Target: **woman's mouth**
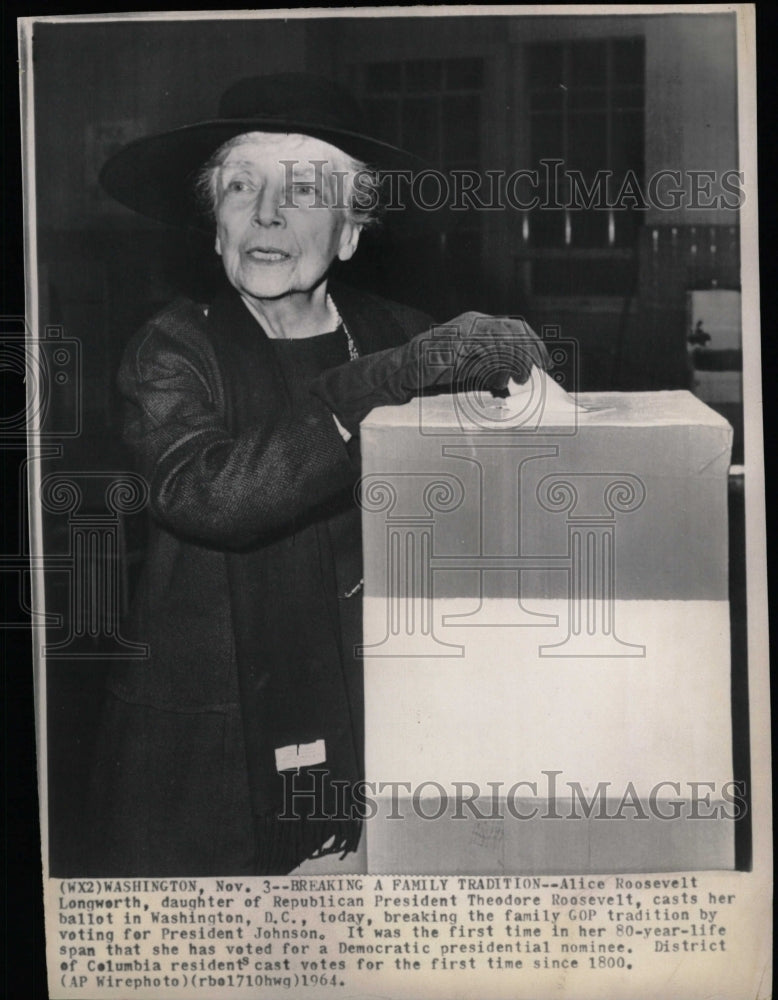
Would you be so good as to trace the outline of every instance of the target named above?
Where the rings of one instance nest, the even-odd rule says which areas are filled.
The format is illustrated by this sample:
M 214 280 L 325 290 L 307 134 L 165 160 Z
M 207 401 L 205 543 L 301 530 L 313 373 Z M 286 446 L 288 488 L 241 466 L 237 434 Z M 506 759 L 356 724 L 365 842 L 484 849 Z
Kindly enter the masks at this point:
M 290 254 L 278 248 L 252 248 L 247 251 L 247 255 L 254 261 L 262 263 L 277 263 L 286 261 L 292 258 Z

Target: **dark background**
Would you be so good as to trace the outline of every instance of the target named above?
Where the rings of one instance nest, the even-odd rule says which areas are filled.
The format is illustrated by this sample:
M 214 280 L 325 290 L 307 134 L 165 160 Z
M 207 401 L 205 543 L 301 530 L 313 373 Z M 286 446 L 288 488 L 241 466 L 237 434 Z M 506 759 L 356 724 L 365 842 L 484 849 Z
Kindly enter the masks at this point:
M 82 437 L 69 458 L 70 468 L 84 468 L 84 462 L 102 466 L 106 451 L 114 461 L 116 418 L 110 386 L 121 345 L 133 328 L 201 268 L 209 268 L 196 245 L 176 246 L 172 235 L 103 203 L 83 175 L 84 158 L 61 144 L 73 114 L 90 116 L 101 99 L 118 100 L 118 90 L 90 91 L 85 80 L 74 80 L 52 79 L 52 93 L 61 90 L 62 102 L 49 125 L 46 180 L 38 195 L 44 210 L 41 223 L 41 262 L 49 266 L 47 317 L 99 349 L 89 352 L 86 425 L 101 433 Z M 482 300 L 465 302 L 468 307 L 524 313 L 536 325 L 553 318 L 584 344 L 591 338 L 593 351 L 581 351 L 591 360 L 581 388 L 675 388 L 687 379 L 684 304 L 679 292 L 718 280 L 720 288 L 732 285 L 740 272 L 735 258 L 715 261 L 716 272 L 688 259 L 670 275 L 657 273 L 652 255 L 651 220 L 643 220 L 631 244 L 632 282 L 596 295 L 585 294 L 599 279 L 584 283 L 586 254 L 572 255 L 560 266 L 570 275 L 568 291 L 544 287 L 538 265 L 548 247 L 522 248 L 521 281 L 515 280 L 516 258 L 505 249 L 516 245 L 515 231 L 466 232 L 458 244 L 466 259 L 492 258 L 495 248 L 503 266 L 491 285 L 470 273 Z M 21 629 L 4 632 L 7 840 L 13 906 L 9 907 L 15 943 L 4 966 L 28 996 L 45 995 L 38 832 L 36 828 L 35 763 L 29 633 Z M 24 315 L 15 17 L 43 12 L 7 4 L 4 14 L 3 60 L 5 105 L 2 168 L 4 262 L 0 279 L 0 298 L 4 317 Z M 457 280 L 459 259 L 425 237 L 399 269 L 372 275 L 376 288 L 410 302 L 426 284 L 432 268 L 445 316 L 457 311 L 457 296 L 474 293 Z M 760 190 L 766 427 L 771 425 L 776 348 L 768 333 L 768 303 L 773 290 L 770 245 L 775 207 L 772 186 L 775 147 L 771 128 L 760 132 Z M 146 115 L 149 132 L 209 113 L 225 84 L 254 70 L 235 62 L 209 77 L 208 86 L 195 73 L 167 99 L 148 102 Z M 89 728 L 79 711 L 76 746 L 67 745 L 67 733 L 74 733 L 72 710 L 99 698 L 88 677 L 94 670 L 74 668 L 60 691 L 66 701 L 60 714 L 65 764 L 70 771 L 89 750 L 82 741 Z M 4 449 L 5 525 L 12 535 L 19 526 L 18 449 Z M 322 49 L 303 38 L 299 48 L 301 64 L 327 73 L 344 66 L 334 42 Z M 760 122 L 770 123 L 775 70 L 759 58 Z M 677 159 L 672 165 L 728 169 L 727 144 L 720 136 L 701 163 Z M 771 49 L 775 15 L 769 8 L 756 11 L 760 56 Z M 114 335 L 106 348 L 105 329 L 93 321 L 108 292 Z M 466 53 L 478 49 L 489 55 L 493 39 L 484 18 L 484 35 L 469 40 Z M 5 396 L 12 413 L 17 411 L 21 385 L 6 377 Z M 83 71 L 99 86 L 107 71 L 80 60 Z M 396 62 L 407 59 L 401 42 L 384 43 L 381 58 L 396 44 Z M 77 801 L 61 803 L 63 821 L 78 814 Z M 161 67 L 165 62 L 149 51 L 142 67 Z M 695 148 L 688 138 L 695 123 L 685 121 L 683 149 Z M 88 200 L 76 203 L 56 188 L 58 184 Z M 681 61 L 691 75 L 692 90 L 699 88 L 698 70 Z M 95 287 L 94 260 L 106 265 Z M 111 106 L 119 122 L 128 117 L 126 108 Z M 72 12 L 53 3 L 43 13 Z M 63 50 L 50 58 L 71 58 L 78 53 Z M 676 228 L 697 224 L 694 219 L 676 220 Z M 508 130 L 499 127 L 489 134 L 506 138 Z M 193 107 L 181 105 L 180 94 L 188 94 Z M 454 37 L 449 56 L 461 57 Z M 116 61 L 117 77 L 131 70 Z M 5 995 L 17 995 L 21 989 L 8 987 Z M 142 104 L 140 89 L 128 89 Z M 667 130 L 658 126 L 656 135 L 668 136 Z M 350 44 L 345 53 L 363 50 Z

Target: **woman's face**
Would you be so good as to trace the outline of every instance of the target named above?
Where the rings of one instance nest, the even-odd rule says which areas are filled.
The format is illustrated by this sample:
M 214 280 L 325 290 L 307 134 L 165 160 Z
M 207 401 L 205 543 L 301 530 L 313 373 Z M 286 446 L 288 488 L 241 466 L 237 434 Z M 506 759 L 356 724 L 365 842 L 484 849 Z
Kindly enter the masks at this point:
M 241 294 L 257 300 L 274 299 L 308 293 L 321 284 L 335 258 L 350 259 L 356 248 L 361 228 L 349 220 L 343 200 L 343 179 L 333 175 L 343 154 L 323 142 L 307 137 L 283 135 L 249 138 L 230 149 L 216 177 L 216 252 L 220 254 L 227 278 Z

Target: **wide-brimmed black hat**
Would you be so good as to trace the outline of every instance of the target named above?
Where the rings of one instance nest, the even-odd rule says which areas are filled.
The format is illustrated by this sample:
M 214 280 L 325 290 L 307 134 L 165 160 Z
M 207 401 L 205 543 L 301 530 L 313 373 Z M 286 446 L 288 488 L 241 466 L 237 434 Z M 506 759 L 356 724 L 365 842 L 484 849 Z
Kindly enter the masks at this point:
M 379 170 L 420 170 L 428 165 L 410 153 L 370 135 L 362 110 L 350 93 L 329 80 L 305 73 L 285 73 L 244 79 L 229 87 L 219 102 L 218 117 L 136 140 L 122 149 L 105 164 L 100 175 L 100 183 L 109 194 L 124 205 L 156 220 L 175 225 L 194 225 L 199 228 L 207 224 L 207 214 L 195 195 L 194 184 L 199 171 L 219 146 L 237 135 L 254 131 L 303 134 L 326 142 Z

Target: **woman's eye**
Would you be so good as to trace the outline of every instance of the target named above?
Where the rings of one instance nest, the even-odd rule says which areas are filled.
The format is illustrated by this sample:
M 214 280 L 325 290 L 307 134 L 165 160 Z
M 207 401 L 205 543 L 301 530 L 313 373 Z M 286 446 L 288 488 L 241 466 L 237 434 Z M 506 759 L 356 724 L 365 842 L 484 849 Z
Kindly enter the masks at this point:
M 294 189 L 295 193 L 305 196 L 312 196 L 316 194 L 317 189 L 314 182 L 296 182 L 294 185 Z
M 226 191 L 231 192 L 240 193 L 248 190 L 249 186 L 246 181 L 238 179 L 233 179 L 226 184 Z

